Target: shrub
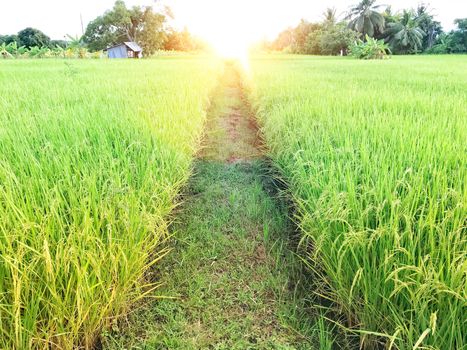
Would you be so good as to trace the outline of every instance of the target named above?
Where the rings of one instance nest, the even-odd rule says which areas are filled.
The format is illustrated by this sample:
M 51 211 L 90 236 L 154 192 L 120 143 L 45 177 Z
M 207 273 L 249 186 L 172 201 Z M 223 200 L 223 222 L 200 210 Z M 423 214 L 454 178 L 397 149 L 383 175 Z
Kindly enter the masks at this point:
M 391 52 L 388 45 L 382 40 L 378 40 L 370 37 L 367 35 L 365 36 L 366 41 L 359 39 L 352 45 L 350 49 L 351 55 L 357 58 L 362 59 L 383 59 L 388 57 Z

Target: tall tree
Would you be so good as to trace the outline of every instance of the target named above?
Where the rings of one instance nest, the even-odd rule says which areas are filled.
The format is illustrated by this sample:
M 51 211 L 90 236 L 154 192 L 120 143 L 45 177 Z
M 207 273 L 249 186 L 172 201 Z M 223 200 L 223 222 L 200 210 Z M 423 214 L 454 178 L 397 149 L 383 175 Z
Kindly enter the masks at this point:
M 164 44 L 164 50 L 175 51 L 188 51 L 199 50 L 205 47 L 202 41 L 195 37 L 191 35 L 191 34 L 186 27 L 182 31 L 178 31 L 172 30 L 168 33 L 166 42 Z
M 85 43 L 90 51 L 97 51 L 102 50 L 118 42 L 119 37 L 118 33 L 114 30 L 112 25 L 106 20 L 105 16 L 99 16 L 90 22 L 87 26 L 85 33 L 83 37 Z
M 423 50 L 430 49 L 435 43 L 437 38 L 442 32 L 442 27 L 440 22 L 434 20 L 434 16 L 430 12 L 428 6 L 422 3 L 418 6 L 416 10 L 415 17 L 420 27 L 425 34 L 422 44 Z
M 320 53 L 324 55 L 332 55 L 347 54 L 348 48 L 358 39 L 358 35 L 355 31 L 350 29 L 343 23 L 338 23 L 335 25 L 326 27 L 321 31 L 319 39 L 319 43 Z
M 291 48 L 292 52 L 306 54 L 313 53 L 308 50 L 307 46 L 308 36 L 313 32 L 321 30 L 322 25 L 318 23 L 312 23 L 302 19 L 296 28 L 293 29 L 292 42 Z
M 462 19 L 457 19 L 453 22 L 457 25 L 457 29 L 453 30 L 448 33 L 442 33 L 437 37 L 436 42 L 431 49 L 427 49 L 429 53 L 441 54 L 452 53 L 467 53 L 467 18 Z
M 42 47 L 49 46 L 50 42 L 50 38 L 41 31 L 34 28 L 29 27 L 20 31 L 17 35 L 20 45 L 24 45 L 25 47 L 30 48 L 35 46 Z
M 367 35 L 374 38 L 375 34 L 382 33 L 385 27 L 385 23 L 383 15 L 377 10 L 381 5 L 375 5 L 376 0 L 362 0 L 360 3 L 352 7 L 349 12 L 347 19 L 350 19 L 349 26 L 352 29 L 360 33 L 364 37 Z
M 19 43 L 19 39 L 17 35 L 0 35 L 0 44 L 6 43 L 5 44 L 7 45 L 13 42 L 15 42 Z
M 336 12 L 337 12 L 335 8 L 328 8 L 324 11 L 323 16 L 323 20 L 324 18 L 323 25 L 327 27 L 336 25 L 337 21 L 337 17 Z
M 272 49 L 275 50 L 281 51 L 291 47 L 291 46 L 293 42 L 293 32 L 294 34 L 293 28 L 287 28 L 287 29 L 279 33 L 279 34 L 272 44 Z
M 153 54 L 154 52 L 163 48 L 164 43 L 167 39 L 167 29 L 165 28 L 166 16 L 163 14 L 154 12 L 150 7 L 146 7 L 141 18 L 141 25 L 138 30 L 140 37 L 139 41 L 143 49 L 146 54 Z
M 390 23 L 392 23 L 400 21 L 400 14 L 396 13 L 394 13 L 391 6 L 387 6 L 385 10 L 383 11 L 382 15 L 384 19 L 385 23 L 385 27 L 386 26 Z
M 89 23 L 84 36 L 84 40 L 91 51 L 102 50 L 109 46 L 126 41 L 136 41 L 142 46 L 145 53 L 150 54 L 156 50 L 161 48 L 166 36 L 165 30 L 166 14 L 156 12 L 150 7 L 141 7 L 135 6 L 128 9 L 123 0 L 117 0 L 112 9 L 106 12 Z
M 387 40 L 393 52 L 406 53 L 415 53 L 421 50 L 423 46 L 423 39 L 426 34 L 424 32 L 421 28 L 418 20 L 413 11 L 404 10 L 404 11 L 399 22 L 389 23 L 385 35 L 386 33 Z
M 455 53 L 463 53 L 467 52 L 467 17 L 462 19 L 457 19 L 453 22 L 457 25 L 457 29 L 450 32 L 448 37 L 449 43 L 449 48 L 450 52 Z

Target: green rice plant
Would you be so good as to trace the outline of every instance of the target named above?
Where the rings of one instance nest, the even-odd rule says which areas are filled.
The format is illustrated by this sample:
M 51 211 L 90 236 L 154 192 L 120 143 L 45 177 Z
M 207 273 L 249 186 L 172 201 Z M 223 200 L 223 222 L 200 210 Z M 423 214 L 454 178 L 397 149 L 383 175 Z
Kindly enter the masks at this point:
M 5 61 L 0 64 L 0 349 L 53 349 L 92 348 L 100 331 L 116 317 L 128 311 L 128 307 L 157 286 L 157 282 L 145 281 L 145 272 L 167 252 L 162 244 L 167 234 L 166 218 L 174 205 L 174 196 L 190 174 L 192 156 L 197 149 L 203 126 L 208 95 L 214 84 L 218 67 L 215 61 L 192 57 L 180 59 L 94 61 L 74 61 L 66 66 L 63 60 L 31 60 Z
M 395 57 L 391 60 L 373 61 L 359 61 L 342 58 L 318 58 L 281 56 L 258 57 L 252 64 L 251 98 L 257 108 L 271 156 L 290 183 L 290 190 L 299 208 L 303 240 L 310 247 L 307 258 L 319 275 L 318 290 L 311 291 L 331 300 L 346 318 L 345 329 L 359 335 L 362 346 L 372 350 L 380 345 L 395 349 L 467 349 L 467 60 L 461 56 L 417 57 Z

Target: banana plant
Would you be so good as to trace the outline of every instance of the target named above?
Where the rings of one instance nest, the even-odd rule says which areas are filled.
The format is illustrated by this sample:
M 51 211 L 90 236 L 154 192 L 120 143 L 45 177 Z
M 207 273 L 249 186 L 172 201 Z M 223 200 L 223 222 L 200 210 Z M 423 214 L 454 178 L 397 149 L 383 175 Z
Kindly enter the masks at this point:
M 58 57 L 65 58 L 65 49 L 62 47 L 58 45 L 56 45 L 56 47 L 51 50 L 51 52 L 54 57 Z
M 51 52 L 49 48 L 45 47 L 41 47 L 35 46 L 33 47 L 31 47 L 28 53 L 31 58 L 42 58 L 46 57 L 51 54 L 49 53 Z
M 17 48 L 17 55 L 18 57 L 23 55 L 27 54 L 28 50 L 26 46 L 23 45 Z
M 17 57 L 21 56 L 22 55 L 28 51 L 26 47 L 24 46 L 18 46 L 17 42 L 15 41 L 13 41 L 6 46 L 6 49 L 12 56 Z
M 12 54 L 8 51 L 8 45 L 7 45 L 4 43 L 3 42 L 0 46 L 0 57 L 3 58 L 14 58 Z
M 8 52 L 12 55 L 17 56 L 18 46 L 16 41 L 12 41 L 14 42 L 9 43 L 6 48 Z
M 87 56 L 87 52 L 88 52 L 82 37 L 68 35 L 67 33 L 68 40 L 69 39 L 67 47 L 68 50 L 71 50 L 73 56 L 75 57 L 82 58 L 86 58 Z
M 383 40 L 379 40 L 369 37 L 367 34 L 364 41 L 360 39 L 352 45 L 350 49 L 352 56 L 361 59 L 382 59 L 386 58 L 391 51 L 388 45 Z
M 82 37 L 76 36 L 74 36 L 67 34 L 67 38 L 69 39 L 67 47 L 74 48 L 79 48 L 84 46 L 85 44 L 82 39 Z

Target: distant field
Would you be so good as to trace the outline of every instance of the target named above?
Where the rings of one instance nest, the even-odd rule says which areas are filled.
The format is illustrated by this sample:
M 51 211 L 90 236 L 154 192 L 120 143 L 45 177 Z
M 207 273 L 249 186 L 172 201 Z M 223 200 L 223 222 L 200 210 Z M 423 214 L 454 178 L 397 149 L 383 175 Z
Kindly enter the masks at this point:
M 252 98 L 257 108 L 271 155 L 291 185 L 290 189 L 299 206 L 303 238 L 309 245 L 309 258 L 317 272 L 321 289 L 309 293 L 322 293 L 338 306 L 339 313 L 346 317 L 346 326 L 357 332 L 368 348 L 376 348 L 376 342 L 382 342 L 393 348 L 465 349 L 467 345 L 467 115 L 467 60 L 465 56 L 419 56 L 396 57 L 382 61 L 363 61 L 341 58 L 316 58 L 277 55 L 257 58 L 252 64 Z
M 101 327 L 119 314 L 147 288 L 138 284 L 147 269 L 162 253 L 160 244 L 166 235 L 165 216 L 172 210 L 174 197 L 189 175 L 192 156 L 198 146 L 210 91 L 216 81 L 218 67 L 214 61 L 184 56 L 183 58 L 134 61 L 20 60 L 0 62 L 0 349 L 48 348 L 47 344 L 54 344 L 54 348 L 90 347 Z

